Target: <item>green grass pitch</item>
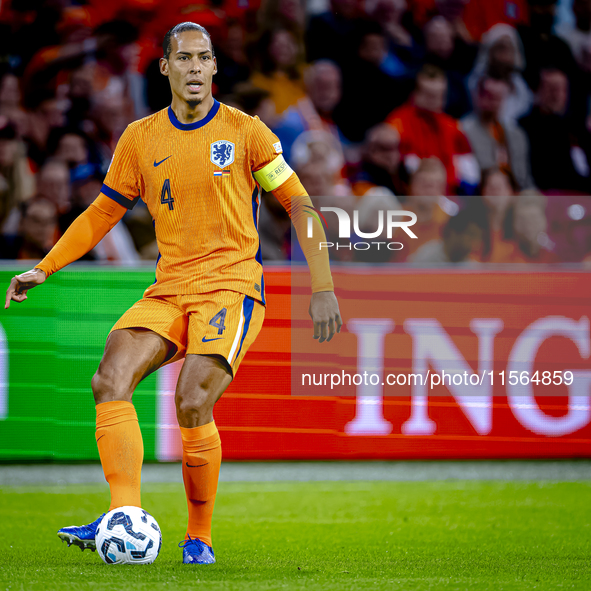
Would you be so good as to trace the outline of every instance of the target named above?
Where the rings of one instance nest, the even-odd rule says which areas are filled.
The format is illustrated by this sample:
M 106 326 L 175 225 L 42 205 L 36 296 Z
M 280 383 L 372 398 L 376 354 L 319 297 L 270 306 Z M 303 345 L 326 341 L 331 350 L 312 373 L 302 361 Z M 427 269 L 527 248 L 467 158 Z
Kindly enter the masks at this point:
M 56 589 L 87 590 L 222 589 L 243 591 L 279 589 L 332 590 L 522 590 L 591 589 L 591 483 L 467 481 L 421 482 L 322 482 L 220 483 L 214 518 L 214 548 L 218 562 L 211 566 L 182 565 L 178 542 L 183 539 L 186 514 L 184 491 L 181 484 L 144 485 L 143 507 L 156 517 L 163 531 L 162 551 L 155 564 L 144 566 L 106 566 L 97 554 L 61 544 L 55 532 L 61 526 L 91 522 L 109 501 L 106 488 L 89 486 L 0 488 L 0 589 L 30 591 Z

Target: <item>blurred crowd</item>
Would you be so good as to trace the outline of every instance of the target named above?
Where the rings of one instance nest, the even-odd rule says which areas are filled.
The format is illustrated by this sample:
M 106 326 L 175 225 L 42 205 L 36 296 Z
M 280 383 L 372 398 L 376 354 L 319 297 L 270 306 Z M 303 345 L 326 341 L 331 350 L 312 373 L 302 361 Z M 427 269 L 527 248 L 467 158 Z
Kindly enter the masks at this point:
M 3 0 L 0 4 L 0 259 L 41 259 L 74 220 L 97 197 L 119 137 L 129 123 L 169 106 L 169 81 L 159 73 L 162 37 L 173 25 L 186 21 L 200 23 L 211 33 L 219 70 L 213 81 L 215 98 L 262 119 L 281 140 L 286 160 L 297 173 L 317 207 L 339 207 L 350 213 L 356 231 L 345 242 L 337 236 L 336 215 L 326 212 L 328 240 L 339 245 L 329 251 L 334 261 L 453 263 L 457 264 L 591 262 L 591 0 L 167 0 Z M 158 256 L 151 216 L 141 201 L 85 259 L 131 264 Z M 291 221 L 272 195 L 264 194 L 259 225 L 265 260 L 296 260 L 303 255 L 290 239 Z M 415 212 L 414 241 L 400 230 L 390 237 L 380 217 L 395 209 Z M 364 250 L 368 234 L 372 241 L 396 242 L 399 247 Z

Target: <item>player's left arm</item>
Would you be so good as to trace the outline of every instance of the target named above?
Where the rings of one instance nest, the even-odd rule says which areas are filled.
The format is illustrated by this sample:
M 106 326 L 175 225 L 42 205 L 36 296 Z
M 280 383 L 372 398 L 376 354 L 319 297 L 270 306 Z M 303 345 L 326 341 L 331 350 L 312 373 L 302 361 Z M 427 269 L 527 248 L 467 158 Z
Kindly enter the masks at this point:
M 309 196 L 298 178 L 280 154 L 269 164 L 253 174 L 264 190 L 271 191 L 286 210 L 290 217 L 309 267 L 311 276 L 312 294 L 309 311 L 314 327 L 314 338 L 321 342 L 331 340 L 336 332 L 341 332 L 342 321 L 332 279 L 327 249 L 320 249 L 319 244 L 327 241 L 322 226 L 315 221 L 315 238 L 309 238 L 307 234 L 307 225 L 308 213 L 313 206 Z

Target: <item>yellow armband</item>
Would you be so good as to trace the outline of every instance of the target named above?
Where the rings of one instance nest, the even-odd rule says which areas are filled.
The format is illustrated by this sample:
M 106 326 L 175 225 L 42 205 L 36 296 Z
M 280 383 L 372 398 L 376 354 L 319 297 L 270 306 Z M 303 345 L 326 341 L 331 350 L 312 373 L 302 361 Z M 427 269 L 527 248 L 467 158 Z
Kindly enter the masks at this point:
M 283 155 L 281 154 L 270 163 L 260 170 L 253 173 L 256 180 L 262 187 L 267 192 L 273 191 L 289 178 L 293 173 L 293 171 L 284 159 Z

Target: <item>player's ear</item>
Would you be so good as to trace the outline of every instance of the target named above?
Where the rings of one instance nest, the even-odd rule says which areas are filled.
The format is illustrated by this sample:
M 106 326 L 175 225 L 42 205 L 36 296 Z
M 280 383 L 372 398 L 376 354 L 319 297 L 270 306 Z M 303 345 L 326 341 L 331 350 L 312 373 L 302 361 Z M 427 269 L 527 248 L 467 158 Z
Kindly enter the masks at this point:
M 168 60 L 165 58 L 160 58 L 159 62 L 160 72 L 163 75 L 168 77 L 169 73 L 168 68 Z
M 217 60 L 215 56 L 213 58 L 214 66 L 213 75 L 215 75 L 216 74 L 218 70 L 217 67 Z

